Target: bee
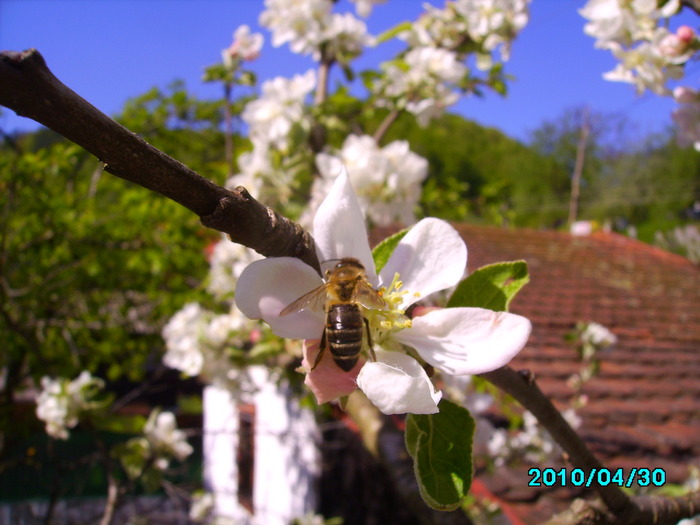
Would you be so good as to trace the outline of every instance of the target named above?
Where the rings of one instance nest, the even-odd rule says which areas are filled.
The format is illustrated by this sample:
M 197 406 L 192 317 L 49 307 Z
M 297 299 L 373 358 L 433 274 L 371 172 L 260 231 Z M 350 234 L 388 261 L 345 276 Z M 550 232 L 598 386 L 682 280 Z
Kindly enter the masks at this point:
M 300 297 L 282 310 L 279 315 L 283 316 L 308 309 L 319 311 L 323 310 L 326 314 L 325 325 L 319 348 L 319 352 L 311 369 L 314 370 L 320 361 L 325 349 L 329 349 L 336 364 L 344 371 L 350 371 L 358 361 L 362 348 L 364 331 L 366 334 L 371 359 L 376 360 L 370 333 L 369 322 L 362 313 L 360 306 L 370 309 L 385 309 L 387 305 L 383 298 L 371 285 L 367 279 L 364 266 L 357 259 L 348 257 L 339 259 L 333 269 L 326 271 L 324 284 Z

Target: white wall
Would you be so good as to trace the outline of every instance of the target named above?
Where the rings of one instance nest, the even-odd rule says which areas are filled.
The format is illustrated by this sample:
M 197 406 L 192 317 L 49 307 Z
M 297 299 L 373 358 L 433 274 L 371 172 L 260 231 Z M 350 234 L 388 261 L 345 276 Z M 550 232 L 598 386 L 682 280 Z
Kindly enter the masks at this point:
M 236 401 L 228 390 L 215 386 L 206 386 L 204 394 L 204 436 L 205 488 L 215 495 L 215 514 L 221 518 L 231 518 L 237 523 L 256 525 L 286 525 L 293 519 L 314 510 L 317 502 L 316 485 L 320 460 L 318 449 L 319 436 L 313 415 L 310 411 L 300 408 L 296 400 L 288 395 L 289 389 L 284 382 L 281 386 L 270 380 L 268 369 L 261 367 L 249 367 L 248 374 L 257 391 L 241 395 L 242 401 L 256 405 L 255 430 L 254 515 L 238 504 L 237 492 L 236 449 L 238 438 L 238 413 Z

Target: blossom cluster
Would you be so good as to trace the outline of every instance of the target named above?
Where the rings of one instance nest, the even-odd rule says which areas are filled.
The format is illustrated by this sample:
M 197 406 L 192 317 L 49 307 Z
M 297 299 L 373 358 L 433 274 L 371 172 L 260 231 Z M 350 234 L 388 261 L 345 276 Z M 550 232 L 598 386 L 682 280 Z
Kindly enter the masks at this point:
M 682 146 L 686 146 L 692 144 L 697 151 L 700 151 L 700 92 L 691 88 L 682 86 L 674 89 L 673 96 L 679 106 L 672 112 L 672 118 L 678 128 L 678 135 L 679 141 Z
M 236 29 L 233 35 L 233 40 L 231 45 L 222 51 L 222 58 L 225 66 L 230 69 L 234 68 L 238 62 L 255 60 L 260 54 L 264 41 L 263 35 L 259 33 L 251 33 L 248 25 L 242 25 Z
M 250 348 L 259 335 L 259 328 L 258 324 L 244 317 L 237 308 L 231 307 L 227 313 L 217 314 L 204 308 L 199 303 L 189 303 L 174 315 L 164 327 L 162 334 L 166 344 L 166 352 L 162 359 L 166 366 L 179 370 L 189 377 L 199 377 L 208 382 L 226 388 L 237 387 L 241 378 L 240 369 L 234 358 L 234 353 L 241 353 Z
M 405 110 L 415 115 L 420 125 L 427 125 L 430 120 L 442 114 L 447 107 L 456 103 L 460 96 L 454 91 L 467 73 L 468 69 L 460 60 L 455 52 L 445 49 L 429 46 L 423 46 L 412 49 L 402 58 L 382 64 L 383 77 L 373 87 L 379 106 L 399 110 Z
M 268 204 L 286 204 L 294 184 L 294 179 L 301 164 L 299 160 L 300 152 L 296 151 L 290 137 L 295 132 L 309 133 L 311 122 L 305 100 L 316 86 L 316 74 L 312 69 L 302 75 L 296 75 L 292 78 L 277 77 L 262 83 L 262 95 L 245 106 L 242 117 L 249 129 L 249 135 L 253 146 L 252 150 L 241 154 L 237 163 L 241 171 L 227 181 L 226 186 L 230 188 L 240 185 L 244 186 L 255 198 L 261 199 Z
M 184 431 L 177 428 L 177 422 L 174 414 L 170 412 L 162 412 L 158 409 L 154 409 L 143 427 L 142 434 L 116 446 L 113 453 L 119 460 L 125 472 L 131 480 L 143 478 L 146 471 L 154 468 L 156 472 L 165 471 L 168 467 L 172 458 L 183 461 L 193 452 L 193 448 L 187 441 L 187 437 Z
M 286 149 L 289 132 L 294 124 L 304 122 L 304 99 L 314 88 L 316 84 L 315 72 L 311 70 L 303 75 L 296 75 L 291 79 L 276 77 L 262 84 L 262 96 L 246 105 L 242 115 L 243 120 L 250 126 L 249 135 L 255 145 L 273 146 L 283 150 Z
M 510 44 L 528 21 L 528 0 L 455 0 L 449 2 L 441 9 L 429 4 L 425 4 L 426 11 L 417 22 L 401 33 L 400 37 L 408 43 L 410 49 L 403 57 L 382 64 L 383 77 L 372 87 L 378 104 L 393 109 L 405 110 L 415 115 L 420 125 L 425 125 L 433 118 L 442 114 L 445 108 L 455 103 L 459 98 L 458 90 L 466 91 L 469 83 L 469 70 L 464 62 L 470 53 L 476 53 L 476 66 L 485 71 L 493 66 L 492 52 L 499 47 L 501 60 L 507 61 L 510 54 Z
M 337 175 L 346 167 L 363 212 L 374 225 L 386 225 L 394 223 L 409 225 L 415 223 L 415 209 L 419 201 L 421 184 L 429 172 L 427 160 L 410 151 L 408 141 L 394 141 L 381 148 L 372 137 L 365 135 L 348 135 L 340 151 L 334 153 L 320 152 L 316 157 L 316 164 L 321 176 L 314 181 L 309 209 L 302 223 L 311 223 L 310 218 L 328 193 Z
M 55 439 L 67 440 L 69 436 L 68 429 L 75 427 L 84 413 L 96 406 L 96 394 L 103 388 L 104 383 L 101 379 L 92 377 L 88 371 L 83 371 L 77 378 L 72 381 L 66 378 L 55 378 L 45 377 L 41 379 L 42 390 L 36 400 L 37 405 L 36 412 L 38 418 L 45 422 L 45 428 L 48 435 Z
M 527 411 L 523 413 L 523 426 L 519 431 L 512 433 L 503 428 L 495 429 L 491 428 L 490 437 L 487 445 L 488 450 L 496 465 L 500 466 L 515 458 L 533 464 L 541 464 L 561 453 L 561 449 L 544 427 L 539 424 L 537 418 L 531 413 Z M 573 408 L 568 408 L 561 414 L 574 430 L 581 426 L 582 421 Z M 478 424 L 489 425 L 486 420 L 480 420 Z
M 153 411 L 149 417 L 144 427 L 143 431 L 145 438 L 149 445 L 151 454 L 155 457 L 155 465 L 158 469 L 163 470 L 167 468 L 169 463 L 169 458 L 173 457 L 181 461 L 187 458 L 193 451 L 192 446 L 187 442 L 187 438 L 185 432 L 177 428 L 177 423 L 173 412 L 165 412 Z
M 345 63 L 359 55 L 366 46 L 372 45 L 374 40 L 367 32 L 366 23 L 349 13 L 332 13 L 333 2 L 329 0 L 265 0 L 265 9 L 260 16 L 260 23 L 272 30 L 272 42 L 275 47 L 288 43 L 293 52 L 306 55 L 312 55 L 315 60 L 330 59 Z M 358 4 L 357 8 L 364 13 L 371 11 L 371 3 L 366 0 Z
M 680 78 L 683 74 L 683 66 L 694 54 L 697 49 L 696 36 L 693 30 L 687 26 L 680 26 L 675 33 L 668 30 L 666 26 L 668 19 L 680 10 L 680 0 L 669 0 L 665 2 L 658 2 L 654 0 L 639 0 L 632 2 L 622 2 L 618 0 L 590 0 L 579 13 L 588 20 L 584 28 L 585 33 L 596 39 L 596 47 L 610 50 L 619 61 L 615 69 L 603 75 L 605 79 L 633 83 L 640 93 L 647 89 L 660 95 L 670 95 L 670 90 L 667 85 L 669 80 Z
M 663 96 L 673 96 L 679 106 L 673 113 L 673 118 L 678 126 L 678 138 L 682 145 L 693 144 L 700 150 L 700 113 L 697 92 L 686 87 L 669 88 L 669 82 L 683 78 L 686 65 L 700 49 L 700 42 L 695 31 L 689 26 L 681 25 L 674 31 L 669 30 L 669 19 L 680 11 L 682 5 L 680 0 L 638 0 L 632 1 L 610 0 L 590 0 L 579 13 L 588 20 L 583 31 L 596 39 L 596 47 L 610 50 L 619 62 L 614 69 L 603 75 L 605 79 L 633 84 L 639 94 L 647 90 Z

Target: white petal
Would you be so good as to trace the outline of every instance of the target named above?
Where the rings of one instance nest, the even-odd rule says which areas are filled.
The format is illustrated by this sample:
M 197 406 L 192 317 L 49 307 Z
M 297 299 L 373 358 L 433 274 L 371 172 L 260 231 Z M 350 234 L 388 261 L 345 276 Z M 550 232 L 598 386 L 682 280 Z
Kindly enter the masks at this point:
M 376 276 L 363 215 L 359 204 L 348 178 L 345 167 L 335 180 L 329 193 L 319 208 L 315 216 L 313 226 L 318 256 L 321 262 L 346 257 L 354 257 L 361 261 L 371 282 L 376 283 Z
M 276 335 L 293 339 L 312 339 L 321 337 L 324 313 L 307 310 L 279 318 L 280 311 L 299 297 L 321 285 L 323 281 L 315 270 L 298 259 L 289 257 L 263 259 L 252 263 L 243 271 L 238 281 L 235 296 L 236 306 L 250 319 L 262 319 L 269 324 Z
M 396 333 L 395 339 L 416 349 L 423 359 L 438 369 L 454 375 L 467 374 L 477 374 L 494 370 L 508 363 L 524 347 L 531 332 L 531 324 L 529 320 L 518 315 L 478 308 L 448 308 L 440 310 L 434 310 L 423 316 L 413 318 L 412 327 Z
M 426 373 L 417 361 L 407 355 L 397 352 L 391 352 L 376 350 L 378 362 L 367 362 L 361 370 L 357 378 L 357 383 L 371 402 L 384 414 L 400 414 L 405 413 L 430 414 L 439 412 L 437 405 L 442 396 L 442 392 L 436 391 Z
M 397 246 L 381 272 L 380 283 L 388 286 L 397 271 L 408 293 L 405 297 L 404 308 L 431 293 L 451 287 L 459 282 L 465 271 L 467 259 L 467 247 L 455 229 L 446 222 L 435 218 L 426 218 L 417 223 L 405 236 Z M 413 296 L 416 292 L 421 293 L 420 297 Z

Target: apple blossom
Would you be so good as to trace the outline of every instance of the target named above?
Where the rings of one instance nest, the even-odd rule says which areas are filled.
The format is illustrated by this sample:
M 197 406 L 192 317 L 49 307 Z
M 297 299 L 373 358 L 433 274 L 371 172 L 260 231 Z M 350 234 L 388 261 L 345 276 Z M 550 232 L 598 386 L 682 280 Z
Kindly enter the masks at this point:
M 608 47 L 613 54 L 620 62 L 613 70 L 604 74 L 603 78 L 612 81 L 619 81 L 634 84 L 640 94 L 646 89 L 663 96 L 671 93 L 666 84 L 671 80 L 683 77 L 683 67 L 676 64 L 677 60 L 672 57 L 665 56 L 659 48 L 659 44 L 668 32 L 661 28 L 657 32 L 654 42 L 643 42 L 632 49 L 627 49 L 615 42 L 611 42 Z
M 240 367 L 230 358 L 229 349 L 240 350 L 249 347 L 258 336 L 260 327 L 254 322 L 242 315 L 238 309 L 232 307 L 229 312 L 219 315 L 203 308 L 198 303 L 190 303 L 174 315 L 165 326 L 162 334 L 166 344 L 166 352 L 162 360 L 166 366 L 179 370 L 189 377 L 199 376 L 210 383 L 226 387 L 239 388 L 245 379 Z
M 598 323 L 592 322 L 586 324 L 583 328 L 579 336 L 581 343 L 585 345 L 592 345 L 599 348 L 605 348 L 613 345 L 617 342 L 617 338 L 608 328 Z
M 265 9 L 261 14 L 259 20 L 261 25 L 268 27 L 273 33 L 272 45 L 278 47 L 288 42 L 293 52 L 303 54 L 310 54 L 316 52 L 322 40 L 323 29 L 327 26 L 332 4 L 329 0 L 265 0 Z
M 458 375 L 482 373 L 503 366 L 524 347 L 532 327 L 527 319 L 513 314 L 476 308 L 454 308 L 433 310 L 422 316 L 410 319 L 404 314 L 409 306 L 433 293 L 454 286 L 463 277 L 467 256 L 466 246 L 455 230 L 444 221 L 432 218 L 421 220 L 403 237 L 377 276 L 360 206 L 350 184 L 347 172 L 343 169 L 314 217 L 313 227 L 319 261 L 329 261 L 345 257 L 355 257 L 364 265 L 368 281 L 382 293 L 388 307 L 383 310 L 362 309 L 371 329 L 377 361 L 359 361 L 350 372 L 342 372 L 327 351 L 316 367 L 308 372 L 305 381 L 321 403 L 350 393 L 358 386 L 383 413 L 436 413 L 440 396 L 416 357 L 445 372 Z M 307 369 L 314 363 L 324 325 L 324 313 L 309 309 L 285 316 L 278 315 L 284 308 L 302 295 L 324 284 L 314 269 L 295 258 L 281 257 L 254 262 L 241 274 L 236 291 L 237 305 L 247 317 L 265 320 L 278 336 L 305 340 L 305 362 Z
M 680 0 L 670 0 L 666 2 L 659 8 L 657 0 L 637 0 L 633 1 L 607 0 L 590 0 L 578 13 L 589 21 L 584 27 L 584 33 L 597 39 L 596 46 L 602 48 L 608 48 L 610 44 L 614 42 L 624 46 L 631 46 L 636 40 L 651 40 L 658 24 L 658 20 L 662 18 L 668 18 L 678 12 L 681 6 Z
M 351 0 L 355 5 L 356 13 L 360 16 L 364 18 L 368 17 L 371 13 L 374 5 L 383 4 L 388 0 Z
M 697 151 L 700 151 L 700 92 L 687 87 L 677 87 L 673 92 L 674 99 L 679 105 L 672 113 L 673 120 L 678 127 L 678 134 L 677 138 L 679 143 L 684 146 L 692 144 Z
M 368 34 L 366 24 L 349 13 L 342 14 L 333 14 L 327 27 L 324 32 L 324 41 L 327 45 L 328 53 L 343 63 L 347 63 L 351 59 L 361 54 L 364 48 L 373 46 L 375 42 L 373 37 Z
M 77 378 L 71 381 L 66 378 L 53 379 L 45 376 L 41 380 L 42 390 L 36 400 L 37 406 L 36 411 L 37 417 L 46 423 L 46 431 L 52 438 L 66 440 L 69 436 L 68 429 L 76 426 L 82 413 L 94 406 L 94 394 L 105 385 L 101 379 L 92 377 L 88 371 L 83 371 Z
M 222 50 L 222 56 L 224 63 L 228 68 L 232 68 L 237 60 L 242 60 L 249 61 L 254 60 L 259 56 L 264 40 L 263 34 L 255 33 L 251 34 L 249 26 L 242 25 L 236 29 L 233 35 L 233 41 L 230 47 Z
M 242 115 L 243 120 L 250 126 L 250 134 L 251 140 L 273 145 L 281 149 L 286 149 L 288 142 L 288 136 L 292 126 L 303 121 L 304 113 L 304 99 L 314 88 L 316 84 L 316 77 L 313 69 L 302 75 L 296 75 L 291 79 L 276 77 L 263 83 L 261 97 L 247 104 Z
M 431 46 L 424 46 L 411 49 L 402 60 L 387 62 L 381 65 L 384 72 L 382 80 L 372 87 L 376 95 L 378 105 L 395 109 L 405 109 L 415 115 L 420 125 L 425 126 L 433 118 L 441 115 L 445 108 L 457 102 L 459 95 L 452 90 L 466 76 L 468 69 L 459 59 L 458 55 L 453 51 Z
M 310 214 L 315 212 L 326 195 L 343 166 L 347 167 L 352 185 L 364 214 L 376 225 L 388 225 L 398 222 L 407 226 L 415 222 L 415 209 L 419 201 L 421 184 L 428 172 L 427 160 L 410 151 L 408 141 L 394 141 L 380 149 L 375 140 L 367 135 L 349 135 L 345 140 L 340 151 L 334 154 L 324 152 L 316 155 L 316 163 L 321 176 L 314 181 L 309 209 L 310 213 L 304 214 L 304 222 L 311 223 Z
M 329 0 L 265 0 L 266 10 L 261 13 L 259 21 L 273 32 L 273 44 L 275 48 L 288 42 L 293 52 L 301 54 L 311 54 L 315 60 L 321 59 L 321 48 L 325 47 L 330 56 L 342 62 L 359 55 L 365 46 L 373 44 L 373 40 L 367 33 L 366 24 L 349 13 L 339 14 L 332 13 L 333 2 Z
M 185 433 L 181 430 L 177 429 L 177 424 L 174 414 L 170 412 L 163 412 L 153 411 L 150 415 L 144 427 L 143 431 L 146 439 L 150 447 L 151 453 L 157 458 L 155 464 L 157 468 L 164 470 L 168 465 L 170 457 L 174 457 L 180 461 L 182 461 L 193 452 L 193 448 L 187 441 Z
M 529 19 L 528 8 L 529 0 L 457 0 L 454 5 L 457 12 L 462 15 L 466 23 L 467 31 L 472 40 L 481 44 L 486 51 L 491 51 L 500 46 L 501 59 L 505 61 L 509 59 L 511 42 L 515 37 L 527 24 Z

